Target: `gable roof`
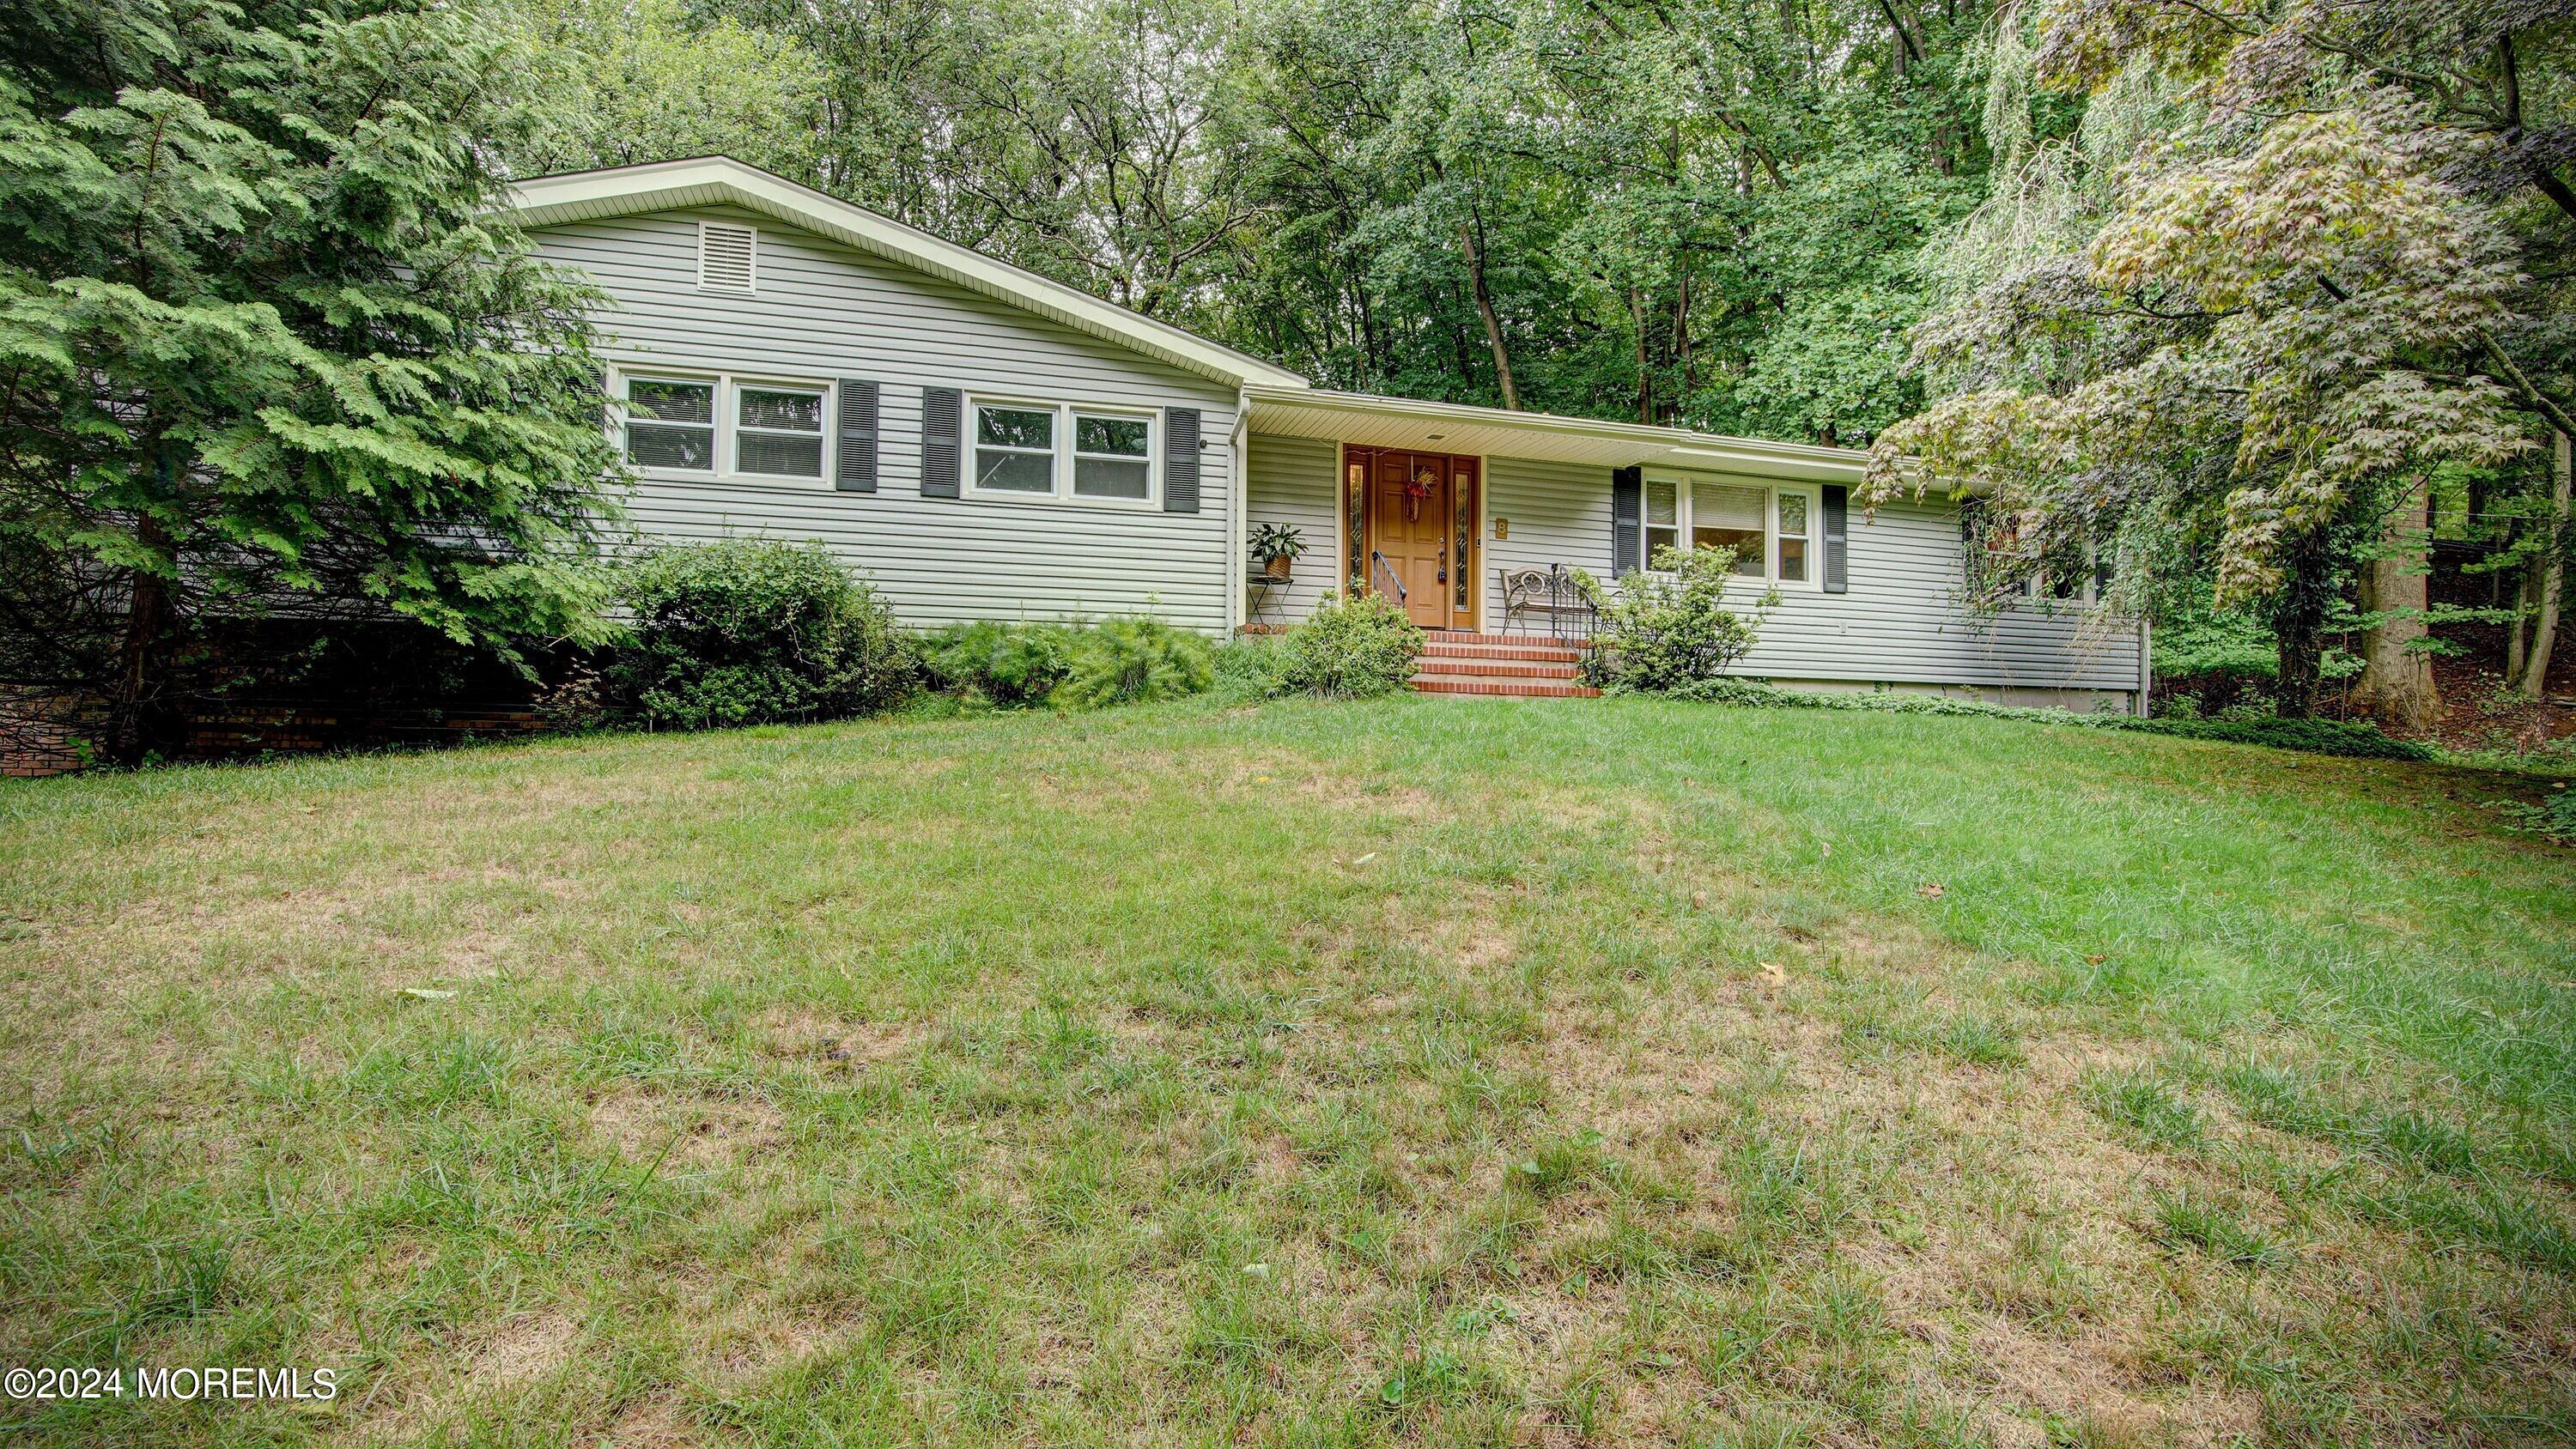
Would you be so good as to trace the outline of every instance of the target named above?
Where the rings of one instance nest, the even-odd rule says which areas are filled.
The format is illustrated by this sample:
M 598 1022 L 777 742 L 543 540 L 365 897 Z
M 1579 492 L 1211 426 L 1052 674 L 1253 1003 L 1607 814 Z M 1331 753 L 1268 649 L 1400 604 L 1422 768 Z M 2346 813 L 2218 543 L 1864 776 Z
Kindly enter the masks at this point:
M 736 205 L 915 269 L 1232 387 L 1304 388 L 1309 381 L 1301 375 L 1196 335 L 725 156 L 712 156 L 533 178 L 514 185 L 508 209 L 530 227 L 716 204 Z

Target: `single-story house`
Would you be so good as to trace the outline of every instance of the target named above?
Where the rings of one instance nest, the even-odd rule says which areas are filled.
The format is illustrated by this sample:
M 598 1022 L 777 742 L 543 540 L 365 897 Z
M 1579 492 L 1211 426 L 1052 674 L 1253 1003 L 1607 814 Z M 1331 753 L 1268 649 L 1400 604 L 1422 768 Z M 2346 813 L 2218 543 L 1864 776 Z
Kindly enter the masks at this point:
M 1741 672 L 1807 686 L 1970 691 L 1996 701 L 2139 709 L 2148 686 L 2144 628 L 2094 606 L 2085 587 L 1984 614 L 1963 607 L 1960 509 L 1946 499 L 1851 507 L 1865 458 L 1848 450 L 1322 389 L 1298 374 L 725 157 L 548 176 L 519 184 L 512 203 L 543 257 L 584 271 L 614 302 L 599 323 L 612 400 L 611 417 L 634 475 L 628 513 L 646 535 L 684 540 L 755 532 L 823 542 L 865 573 L 906 623 L 1150 614 L 1211 634 L 1297 619 L 1350 579 L 1399 599 L 1416 622 L 1463 649 L 1479 638 L 1548 628 L 1529 586 L 1551 569 L 1581 568 L 1611 579 L 1683 540 L 1738 546 L 1750 586 L 1775 583 L 1783 599 Z M 1295 525 L 1308 547 L 1283 586 L 1246 557 L 1248 537 L 1263 524 Z

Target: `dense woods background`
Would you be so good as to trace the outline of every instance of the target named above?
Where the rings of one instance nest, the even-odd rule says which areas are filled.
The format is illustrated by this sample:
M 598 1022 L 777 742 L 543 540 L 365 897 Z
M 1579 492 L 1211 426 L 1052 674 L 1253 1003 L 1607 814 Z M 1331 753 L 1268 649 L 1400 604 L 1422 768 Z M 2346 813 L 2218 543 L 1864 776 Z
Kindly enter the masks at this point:
M 1510 0 L 1429 5 L 1370 0 L 1122 0 L 1096 5 L 875 0 L 815 7 L 767 0 L 532 0 L 523 22 L 585 102 L 525 163 L 554 170 L 718 149 L 1306 371 L 1328 385 L 1859 445 L 1922 402 L 1921 385 L 1905 375 L 1906 332 L 1930 303 L 1920 253 L 1984 197 L 1993 160 L 1981 123 L 1995 15 L 1992 5 L 1805 0 L 1669 5 Z

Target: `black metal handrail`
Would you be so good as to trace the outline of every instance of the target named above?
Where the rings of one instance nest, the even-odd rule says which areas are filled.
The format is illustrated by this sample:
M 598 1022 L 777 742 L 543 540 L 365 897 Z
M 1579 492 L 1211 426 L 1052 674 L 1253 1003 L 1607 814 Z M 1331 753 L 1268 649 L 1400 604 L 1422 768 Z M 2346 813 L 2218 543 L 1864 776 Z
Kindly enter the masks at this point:
M 1405 587 L 1381 552 L 1377 550 L 1371 550 L 1370 555 L 1373 575 L 1383 574 L 1386 583 L 1392 585 L 1395 600 L 1400 604 L 1406 602 L 1406 591 Z

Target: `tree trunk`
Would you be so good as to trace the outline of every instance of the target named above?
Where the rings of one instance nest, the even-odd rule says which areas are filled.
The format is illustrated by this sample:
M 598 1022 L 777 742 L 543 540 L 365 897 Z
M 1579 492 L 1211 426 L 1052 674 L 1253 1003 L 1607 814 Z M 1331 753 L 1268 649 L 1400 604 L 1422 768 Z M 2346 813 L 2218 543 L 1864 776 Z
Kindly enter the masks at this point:
M 2535 588 L 2537 576 L 2533 566 L 2527 564 L 2520 572 L 2512 595 L 2515 611 L 2507 626 L 2504 672 L 2504 687 L 2509 692 L 2516 688 L 2524 673 L 2527 638 L 2527 624 L 2535 609 Z
M 1646 314 L 1641 289 L 1631 285 L 1630 292 L 1632 322 L 1635 332 L 1635 356 L 1637 421 L 1641 424 L 1653 424 L 1653 394 L 1648 345 Z
M 2276 706 L 2283 717 L 2303 718 L 2313 714 L 2321 678 L 2323 627 L 2331 601 L 2329 595 L 2330 561 L 2322 538 L 2312 537 L 2298 546 L 2273 605 L 2273 623 L 2276 635 Z
M 163 691 L 162 665 L 172 606 L 166 582 L 157 575 L 138 571 L 133 574 L 124 633 L 119 645 L 115 680 L 109 692 L 106 755 L 112 763 L 129 767 L 141 763 L 157 737 L 153 719 Z M 137 532 L 140 539 L 153 553 L 166 555 L 170 539 L 158 524 L 147 519 Z
M 2368 561 L 2360 580 L 2360 601 L 2363 613 L 2384 616 L 2365 635 L 2365 667 L 2353 690 L 2353 704 L 2392 726 L 2417 731 L 2429 729 L 2439 716 L 2439 701 L 2429 653 L 2415 646 L 2426 637 L 2427 578 L 2416 566 L 2423 558 L 2414 541 L 2429 537 L 2429 491 L 2419 479 L 2401 507 L 2389 517 L 2378 556 Z
M 2560 612 L 2566 572 L 2564 560 L 2571 509 L 2571 437 L 2565 432 L 2556 432 L 2554 440 L 2554 478 L 2551 508 L 2545 524 L 2544 550 L 2533 562 L 2536 606 L 2530 644 L 2521 663 L 2520 677 L 2511 681 L 2513 689 L 2525 699 L 2537 702 L 2544 697 Z
M 1516 411 L 1521 409 L 1506 345 L 1489 289 L 1482 256 L 1476 244 L 1474 224 L 1470 222 L 1461 224 L 1460 238 L 1471 281 L 1474 298 L 1490 346 L 1504 408 Z

